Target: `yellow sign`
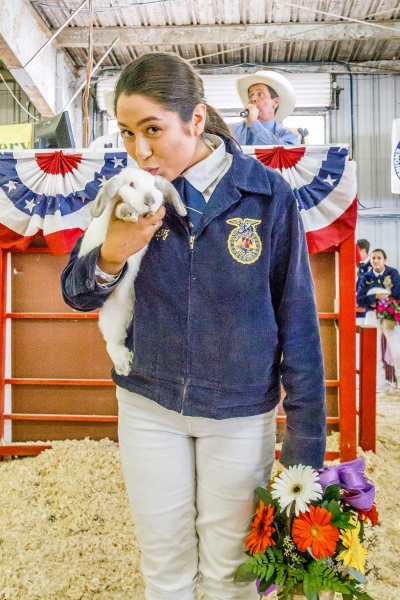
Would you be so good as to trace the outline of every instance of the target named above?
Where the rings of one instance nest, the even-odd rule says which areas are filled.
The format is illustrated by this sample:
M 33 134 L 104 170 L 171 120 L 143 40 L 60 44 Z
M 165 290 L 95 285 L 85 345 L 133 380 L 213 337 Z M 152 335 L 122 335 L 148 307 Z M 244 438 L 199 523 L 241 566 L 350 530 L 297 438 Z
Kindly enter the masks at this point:
M 5 125 L 0 126 L 0 151 L 9 150 L 22 150 L 31 148 L 32 132 L 32 124 L 28 123 L 24 124 Z

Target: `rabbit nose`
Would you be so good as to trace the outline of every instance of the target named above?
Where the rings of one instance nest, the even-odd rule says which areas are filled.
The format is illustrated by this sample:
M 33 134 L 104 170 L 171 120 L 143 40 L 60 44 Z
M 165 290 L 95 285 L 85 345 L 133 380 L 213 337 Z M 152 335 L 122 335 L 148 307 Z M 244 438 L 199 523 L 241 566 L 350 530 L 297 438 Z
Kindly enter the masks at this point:
M 155 202 L 155 201 L 152 195 L 150 194 L 146 194 L 145 196 L 144 203 L 146 206 L 151 207 Z

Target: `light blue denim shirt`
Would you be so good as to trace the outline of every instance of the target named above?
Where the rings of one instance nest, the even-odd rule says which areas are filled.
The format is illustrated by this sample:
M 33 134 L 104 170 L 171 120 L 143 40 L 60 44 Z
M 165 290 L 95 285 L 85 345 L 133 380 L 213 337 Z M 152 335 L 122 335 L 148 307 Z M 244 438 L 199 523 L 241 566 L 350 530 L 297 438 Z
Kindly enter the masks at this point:
M 299 141 L 298 136 L 292 131 L 281 126 L 275 119 L 264 123 L 256 120 L 250 127 L 246 125 L 245 121 L 233 124 L 230 127 L 233 135 L 240 145 L 298 145 Z

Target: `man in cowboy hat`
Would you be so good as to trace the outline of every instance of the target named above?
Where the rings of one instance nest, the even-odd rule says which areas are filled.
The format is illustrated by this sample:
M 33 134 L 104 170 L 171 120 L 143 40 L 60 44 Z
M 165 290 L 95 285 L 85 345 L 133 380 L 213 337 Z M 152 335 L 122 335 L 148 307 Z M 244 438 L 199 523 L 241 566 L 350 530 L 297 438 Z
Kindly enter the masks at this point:
M 237 87 L 239 95 L 248 114 L 242 122 L 231 125 L 232 134 L 241 145 L 280 145 L 287 144 L 294 145 L 299 144 L 298 136 L 292 131 L 284 128 L 279 123 L 293 112 L 296 100 L 294 89 L 286 77 L 274 71 L 259 71 L 254 74 L 243 77 L 237 80 Z
M 124 143 L 120 132 L 119 130 L 115 132 L 107 135 L 101 136 L 92 141 L 88 148 L 91 150 L 102 150 L 105 148 L 119 148 L 125 150 Z M 113 103 L 114 101 L 114 91 L 105 89 L 103 92 L 104 103 L 107 111 L 109 115 L 113 118 L 115 118 Z

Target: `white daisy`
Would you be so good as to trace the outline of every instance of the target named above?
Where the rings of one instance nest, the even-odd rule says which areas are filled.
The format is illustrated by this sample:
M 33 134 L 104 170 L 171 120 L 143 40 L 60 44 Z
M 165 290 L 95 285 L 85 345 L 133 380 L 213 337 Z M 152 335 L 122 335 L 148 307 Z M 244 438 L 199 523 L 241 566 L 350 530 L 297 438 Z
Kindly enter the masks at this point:
M 282 513 L 286 507 L 286 515 L 289 516 L 292 503 L 295 502 L 295 513 L 297 517 L 300 512 L 309 512 L 308 503 L 315 500 L 322 498 L 322 486 L 317 482 L 319 475 L 309 466 L 305 466 L 300 464 L 283 470 L 281 474 L 275 478 L 271 486 L 272 489 L 271 494 L 274 499 L 278 499 Z

